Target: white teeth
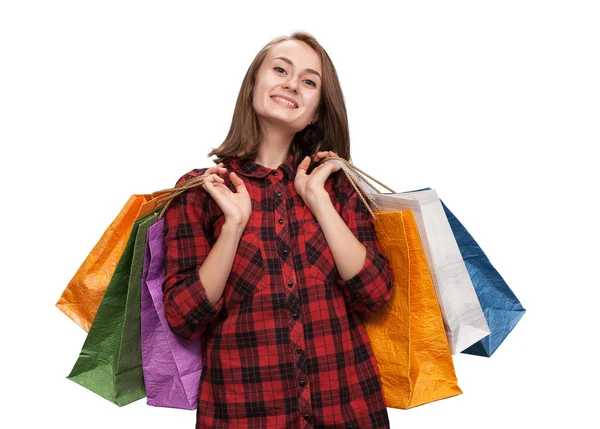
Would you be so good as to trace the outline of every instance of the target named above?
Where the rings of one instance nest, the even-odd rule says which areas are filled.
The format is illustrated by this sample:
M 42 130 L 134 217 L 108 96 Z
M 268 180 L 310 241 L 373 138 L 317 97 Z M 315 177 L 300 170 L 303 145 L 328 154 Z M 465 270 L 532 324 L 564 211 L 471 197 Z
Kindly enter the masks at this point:
M 295 107 L 297 106 L 293 103 L 280 97 L 272 97 L 275 99 L 283 102 L 291 106 L 291 107 Z

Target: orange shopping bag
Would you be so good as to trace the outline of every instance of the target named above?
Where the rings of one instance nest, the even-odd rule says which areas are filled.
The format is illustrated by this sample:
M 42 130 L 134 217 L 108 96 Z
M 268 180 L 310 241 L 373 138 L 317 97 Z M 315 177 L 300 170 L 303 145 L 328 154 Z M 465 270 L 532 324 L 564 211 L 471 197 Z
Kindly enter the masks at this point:
M 55 305 L 87 332 L 89 331 L 103 296 L 114 273 L 118 262 L 122 255 L 136 220 L 152 212 L 156 209 L 162 207 L 161 216 L 172 200 L 186 190 L 201 185 L 205 176 L 198 176 L 179 183 L 176 187 L 161 190 L 150 194 L 133 194 L 117 216 L 106 230 L 73 277 Z
M 87 332 L 89 331 L 103 296 L 113 275 L 133 227 L 135 220 L 153 211 L 163 200 L 161 192 L 153 194 L 136 194 L 132 195 L 89 254 L 75 274 L 55 305 Z
M 329 158 L 343 162 L 346 175 L 360 195 L 375 220 L 375 231 L 383 251 L 390 263 L 394 277 L 392 296 L 382 309 L 374 313 L 358 313 L 367 331 L 380 372 L 385 401 L 388 407 L 405 409 L 461 394 L 461 390 L 458 386 L 451 353 L 428 264 L 412 211 L 393 209 L 393 200 L 381 211 L 376 203 L 346 169 L 367 181 L 352 164 L 340 158 Z M 377 209 L 372 211 L 362 195 L 366 195 Z

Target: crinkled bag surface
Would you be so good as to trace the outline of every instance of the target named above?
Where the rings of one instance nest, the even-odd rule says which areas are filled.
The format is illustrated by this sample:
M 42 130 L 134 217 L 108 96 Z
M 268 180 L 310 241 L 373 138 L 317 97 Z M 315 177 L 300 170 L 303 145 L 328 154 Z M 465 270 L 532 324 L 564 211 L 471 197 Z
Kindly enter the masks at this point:
M 150 214 L 135 221 L 123 253 L 107 288 L 77 361 L 68 378 L 121 407 L 146 396 L 142 370 L 140 332 L 140 289 L 147 228 L 156 221 L 156 215 Z
M 382 210 L 387 211 L 391 208 L 411 210 L 414 215 L 422 245 L 429 265 L 434 287 L 444 322 L 444 326 L 452 354 L 456 354 L 469 347 L 491 333 L 483 311 L 454 236 L 435 189 L 426 191 L 407 192 L 383 195 L 377 194 L 372 196 Z
M 491 332 L 491 334 L 466 349 L 461 353 L 490 357 L 514 328 L 526 311 L 502 277 L 493 266 L 481 248 L 465 228 L 442 201 L 443 207 L 457 242 L 468 272 L 473 284 Z
M 89 332 L 99 306 L 117 266 L 136 220 L 153 211 L 161 197 L 153 197 L 147 194 L 133 194 L 96 244 L 79 268 L 63 292 L 56 305 L 63 312 L 87 332 Z
M 360 314 L 370 339 L 380 372 L 387 407 L 398 408 L 409 408 L 463 393 L 458 386 L 450 349 L 427 261 L 419 236 L 413 213 L 409 210 L 397 211 L 377 212 L 376 232 L 383 251 L 390 262 L 394 276 L 393 294 L 390 300 L 383 309 L 371 314 Z
M 411 210 L 415 219 L 421 241 L 426 257 L 437 298 L 443 318 L 445 331 L 452 354 L 457 354 L 490 334 L 490 330 L 472 282 L 469 276 L 457 243 L 436 191 L 431 189 L 408 192 L 397 193 L 390 189 L 391 193 L 381 193 L 363 176 L 340 160 L 332 160 L 341 166 L 348 175 L 352 177 L 366 195 L 370 196 L 378 210 L 385 212 L 400 210 Z
M 148 405 L 192 410 L 197 408 L 198 387 L 202 370 L 201 347 L 200 339 L 190 342 L 178 338 L 170 329 L 164 313 L 162 286 L 165 274 L 164 217 L 148 228 L 141 287 L 141 340 L 143 373 Z

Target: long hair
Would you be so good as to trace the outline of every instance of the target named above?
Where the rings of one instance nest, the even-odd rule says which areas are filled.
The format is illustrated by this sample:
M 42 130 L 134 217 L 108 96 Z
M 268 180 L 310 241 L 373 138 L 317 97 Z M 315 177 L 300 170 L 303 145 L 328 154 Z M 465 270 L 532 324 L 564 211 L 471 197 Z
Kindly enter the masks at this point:
M 311 157 L 311 165 L 308 170 L 309 174 L 314 167 L 312 163 L 312 156 L 319 151 L 333 151 L 340 157 L 350 161 L 350 144 L 347 114 L 343 95 L 335 68 L 328 54 L 312 35 L 306 32 L 298 31 L 289 36 L 281 36 L 272 40 L 263 47 L 251 63 L 243 80 L 237 99 L 229 132 L 224 142 L 218 147 L 209 152 L 208 156 L 216 155 L 215 164 L 228 161 L 233 157 L 254 159 L 258 152 L 262 134 L 258 118 L 252 104 L 252 96 L 257 73 L 271 47 L 284 41 L 291 40 L 301 41 L 309 45 L 320 57 L 322 65 L 322 79 L 320 105 L 317 109 L 319 119 L 295 134 L 291 144 L 290 150 L 294 157 L 295 166 L 299 164 L 306 155 Z M 335 189 L 339 186 L 344 171 L 340 170 L 332 174 Z

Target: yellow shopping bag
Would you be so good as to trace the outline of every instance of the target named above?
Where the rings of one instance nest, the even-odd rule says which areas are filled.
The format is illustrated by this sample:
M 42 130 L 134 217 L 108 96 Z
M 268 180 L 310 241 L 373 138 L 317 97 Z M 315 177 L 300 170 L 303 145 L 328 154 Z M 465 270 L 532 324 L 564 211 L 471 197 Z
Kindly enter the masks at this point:
M 413 213 L 409 210 L 371 210 L 368 203 L 362 198 L 375 220 L 375 230 L 383 252 L 390 262 L 394 277 L 392 296 L 383 308 L 374 313 L 358 313 L 367 331 L 380 372 L 385 401 L 388 407 L 405 409 L 461 394 L 461 390 L 458 386 L 451 353 L 444 327 L 442 317 L 426 257 L 421 242 Z M 346 175 L 357 191 L 364 195 L 377 207 L 376 203 L 355 179 L 344 169 Z M 330 157 L 339 160 L 363 181 L 368 182 L 360 171 L 346 160 Z M 376 181 L 393 193 L 392 189 Z

